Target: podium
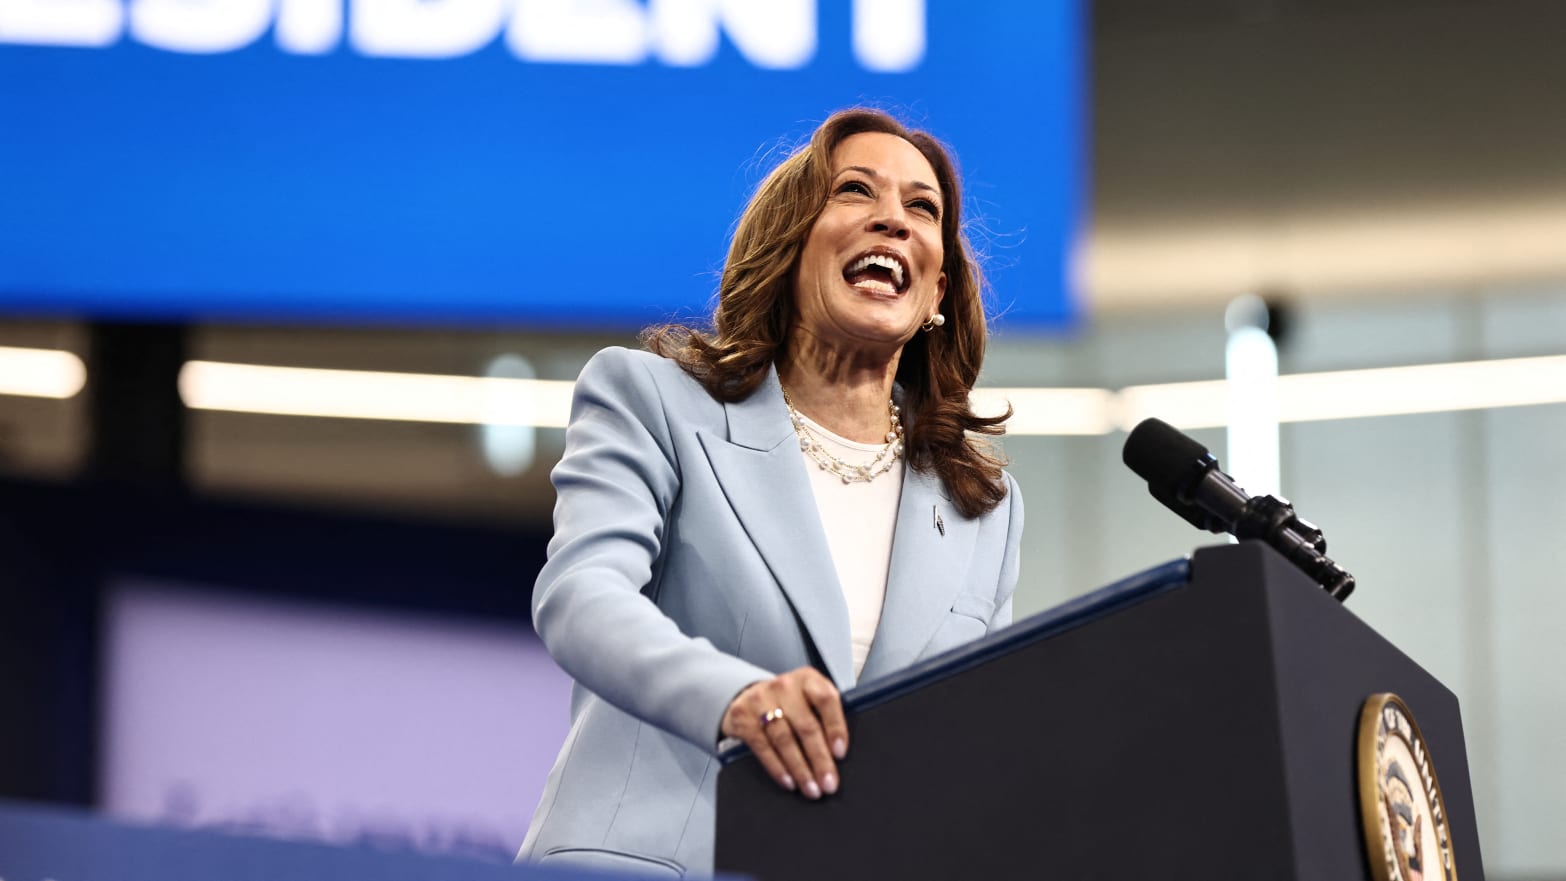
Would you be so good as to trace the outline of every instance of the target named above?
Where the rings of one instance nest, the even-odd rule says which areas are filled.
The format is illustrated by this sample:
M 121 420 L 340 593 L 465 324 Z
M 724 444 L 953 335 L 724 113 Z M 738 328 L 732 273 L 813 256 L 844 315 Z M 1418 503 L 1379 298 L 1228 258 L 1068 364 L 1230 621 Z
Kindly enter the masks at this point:
M 843 696 L 851 728 L 850 756 L 840 764 L 840 794 L 813 803 L 778 788 L 743 748 L 728 753 L 718 781 L 716 869 L 766 880 L 877 879 L 1359 879 L 1375 879 L 1361 818 L 1357 747 L 1362 706 L 1377 692 L 1398 694 L 1417 721 L 1440 781 L 1457 878 L 1482 881 L 1483 872 L 1458 701 L 1449 690 L 1266 546 L 1249 542 L 1207 549 L 1126 580 Z M 1445 877 L 1431 864 L 1425 881 Z

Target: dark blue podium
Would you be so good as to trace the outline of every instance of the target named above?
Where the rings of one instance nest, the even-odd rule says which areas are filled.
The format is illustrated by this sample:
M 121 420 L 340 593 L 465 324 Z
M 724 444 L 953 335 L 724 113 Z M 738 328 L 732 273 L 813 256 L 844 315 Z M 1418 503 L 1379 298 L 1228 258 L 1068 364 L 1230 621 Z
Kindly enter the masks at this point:
M 718 782 L 717 868 L 770 881 L 880 878 L 937 879 L 1365 879 L 1373 878 L 1362 831 L 1356 761 L 1361 708 L 1373 693 L 1401 695 L 1422 728 L 1442 786 L 1459 878 L 1476 881 L 1483 873 L 1458 701 L 1450 691 L 1265 545 L 1248 542 L 1211 548 L 1108 587 L 907 671 L 845 694 L 853 738 L 839 794 L 814 804 L 778 788 L 744 749 L 729 752 Z

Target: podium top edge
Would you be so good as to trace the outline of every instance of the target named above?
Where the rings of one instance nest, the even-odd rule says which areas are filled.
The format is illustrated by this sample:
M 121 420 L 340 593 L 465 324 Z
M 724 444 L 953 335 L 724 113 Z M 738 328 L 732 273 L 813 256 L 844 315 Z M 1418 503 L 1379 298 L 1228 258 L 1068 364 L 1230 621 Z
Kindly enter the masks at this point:
M 1137 573 L 1014 623 L 979 639 L 852 689 L 843 695 L 844 709 L 849 713 L 866 710 L 1035 643 L 1071 631 L 1145 600 L 1185 585 L 1191 577 L 1190 558 L 1179 558 Z M 750 754 L 750 749 L 736 740 L 735 745 L 722 751 L 719 757 L 722 764 L 727 765 Z

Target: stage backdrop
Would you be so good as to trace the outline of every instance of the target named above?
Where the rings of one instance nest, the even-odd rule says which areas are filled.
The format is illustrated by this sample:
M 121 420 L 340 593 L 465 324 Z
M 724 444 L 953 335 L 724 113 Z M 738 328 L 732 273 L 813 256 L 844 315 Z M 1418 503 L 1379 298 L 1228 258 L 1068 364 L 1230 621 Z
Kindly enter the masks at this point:
M 1019 326 L 1061 324 L 1074 311 L 1066 277 L 1082 191 L 1081 0 L 970 3 L 960 0 L 64 0 L 0 0 L 0 315 L 71 314 L 209 320 L 310 320 L 625 326 L 706 309 L 736 214 L 764 172 L 834 108 L 865 103 L 896 109 L 954 145 L 967 175 L 970 203 L 1004 320 Z
M 117 818 L 162 825 L 508 861 L 514 857 L 568 726 L 569 681 L 524 624 L 390 611 L 136 578 L 111 581 L 105 605 L 99 807 Z

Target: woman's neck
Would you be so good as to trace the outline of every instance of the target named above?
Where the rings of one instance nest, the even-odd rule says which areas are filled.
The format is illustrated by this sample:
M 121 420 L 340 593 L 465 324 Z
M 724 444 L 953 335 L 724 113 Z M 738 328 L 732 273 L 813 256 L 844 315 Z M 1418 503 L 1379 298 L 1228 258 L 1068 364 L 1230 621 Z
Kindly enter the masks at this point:
M 795 409 L 826 429 L 848 440 L 866 443 L 884 442 L 890 426 L 888 407 L 900 352 L 894 350 L 889 358 L 869 356 L 861 352 L 846 353 L 841 350 L 822 345 L 816 339 L 795 337 L 777 366 L 780 379 Z

